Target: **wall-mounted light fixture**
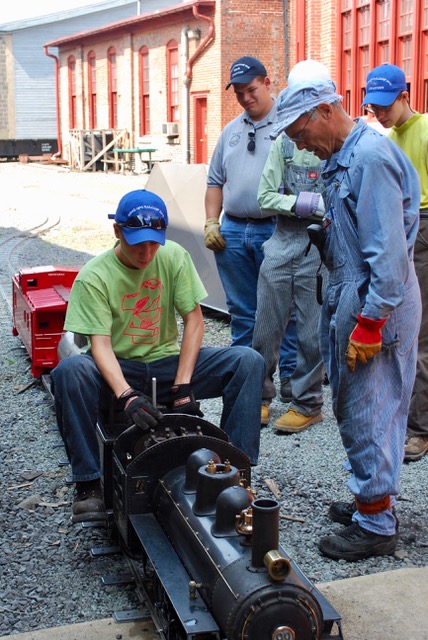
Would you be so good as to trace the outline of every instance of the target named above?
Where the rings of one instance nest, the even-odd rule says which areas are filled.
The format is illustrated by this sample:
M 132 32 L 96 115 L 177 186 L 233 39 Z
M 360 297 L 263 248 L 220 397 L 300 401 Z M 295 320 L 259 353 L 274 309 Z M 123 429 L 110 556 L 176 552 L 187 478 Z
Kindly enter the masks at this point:
M 197 40 L 199 40 L 201 36 L 201 31 L 199 28 L 196 28 L 188 30 L 187 35 L 188 39 Z

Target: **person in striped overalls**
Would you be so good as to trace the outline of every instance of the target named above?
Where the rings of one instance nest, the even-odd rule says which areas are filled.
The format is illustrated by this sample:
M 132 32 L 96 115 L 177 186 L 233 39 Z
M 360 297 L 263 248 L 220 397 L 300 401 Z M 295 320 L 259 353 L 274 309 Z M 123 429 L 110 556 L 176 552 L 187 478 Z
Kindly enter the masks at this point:
M 259 185 L 258 200 L 262 212 L 277 216 L 276 228 L 271 238 L 263 244 L 264 259 L 260 269 L 257 290 L 257 309 L 253 340 L 253 348 L 261 354 L 265 360 L 266 372 L 262 396 L 262 404 L 268 407 L 276 394 L 273 378 L 278 361 L 280 344 L 293 310 L 296 318 L 297 338 L 297 364 L 291 379 L 292 401 L 287 411 L 275 421 L 274 428 L 281 432 L 299 432 L 322 420 L 321 410 L 323 402 L 322 384 L 324 373 L 318 343 L 318 325 L 321 308 L 317 301 L 317 273 L 320 266 L 320 258 L 316 247 L 308 247 L 307 226 L 323 217 L 324 207 L 320 193 L 323 189 L 320 161 L 313 153 L 298 150 L 295 144 L 284 134 L 273 142 Z

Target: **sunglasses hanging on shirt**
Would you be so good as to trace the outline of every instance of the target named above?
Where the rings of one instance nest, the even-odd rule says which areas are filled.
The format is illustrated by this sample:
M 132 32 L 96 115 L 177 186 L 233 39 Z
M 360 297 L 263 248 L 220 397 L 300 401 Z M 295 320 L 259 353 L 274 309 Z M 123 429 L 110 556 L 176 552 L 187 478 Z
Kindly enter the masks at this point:
M 249 139 L 248 142 L 247 146 L 247 150 L 252 153 L 254 152 L 256 147 L 256 143 L 255 138 L 256 134 L 255 130 L 253 131 L 249 131 L 248 134 Z

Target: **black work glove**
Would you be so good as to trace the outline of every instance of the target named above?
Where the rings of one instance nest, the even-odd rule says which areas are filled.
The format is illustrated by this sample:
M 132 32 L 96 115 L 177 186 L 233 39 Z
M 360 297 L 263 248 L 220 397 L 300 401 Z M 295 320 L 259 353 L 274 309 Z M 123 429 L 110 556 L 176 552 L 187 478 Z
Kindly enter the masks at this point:
M 175 385 L 171 387 L 172 405 L 172 413 L 183 413 L 203 417 L 204 414 L 200 411 L 198 402 L 196 401 L 190 384 L 183 384 L 179 385 Z
M 148 431 L 153 428 L 155 428 L 159 421 L 163 418 L 163 414 L 155 407 L 151 403 L 149 398 L 141 392 L 131 389 L 128 393 L 128 391 L 118 399 L 128 419 L 144 431 Z

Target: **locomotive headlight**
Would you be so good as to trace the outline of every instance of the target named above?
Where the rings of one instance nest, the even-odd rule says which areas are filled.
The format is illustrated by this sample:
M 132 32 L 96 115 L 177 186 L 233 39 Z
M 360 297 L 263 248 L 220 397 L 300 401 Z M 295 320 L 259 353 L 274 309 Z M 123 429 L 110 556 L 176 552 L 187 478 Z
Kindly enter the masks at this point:
M 290 573 L 291 567 L 290 561 L 281 554 L 278 550 L 273 550 L 266 553 L 263 559 L 265 565 L 268 571 L 269 576 L 273 581 L 278 582 L 285 580 L 289 573 Z M 283 640 L 280 636 L 277 640 Z

